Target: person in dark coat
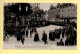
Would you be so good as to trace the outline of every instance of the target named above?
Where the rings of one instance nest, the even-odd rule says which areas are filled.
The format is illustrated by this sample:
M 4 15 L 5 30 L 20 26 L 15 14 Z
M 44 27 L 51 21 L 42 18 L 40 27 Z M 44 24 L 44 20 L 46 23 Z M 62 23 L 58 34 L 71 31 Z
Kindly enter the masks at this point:
M 49 35 L 49 39 L 52 41 L 56 40 L 55 39 L 55 33 L 54 32 L 50 32 Z
M 72 45 L 71 44 L 71 37 L 69 37 L 71 36 L 67 37 L 68 46 Z
M 46 46 L 47 43 L 48 45 L 47 40 L 47 35 L 44 30 L 42 36 L 43 36 L 42 39 Z
M 24 44 L 25 37 L 24 36 L 25 32 L 23 30 L 20 35 L 21 37 L 20 36 L 22 44 Z
M 66 38 L 65 42 L 65 46 L 68 46 L 68 42 Z
M 26 37 L 28 37 L 28 30 L 26 30 Z
M 39 41 L 39 36 L 37 32 L 37 30 L 34 37 L 34 40 L 35 42 Z
M 76 41 L 77 37 L 77 33 L 75 29 L 73 32 L 73 41 L 76 46 L 77 43 Z
M 22 44 L 24 44 L 24 37 L 23 35 L 21 40 Z
M 20 41 L 20 33 L 18 33 L 17 36 L 17 41 Z
M 57 39 L 60 39 L 60 33 L 58 32 L 56 36 L 57 36 Z
M 52 32 L 50 30 L 49 36 L 49 40 L 51 40 Z
M 57 45 L 60 46 L 64 46 L 64 43 L 62 39 L 61 38 L 60 42 L 57 42 Z
M 55 32 L 53 32 L 52 35 L 52 41 L 55 41 Z

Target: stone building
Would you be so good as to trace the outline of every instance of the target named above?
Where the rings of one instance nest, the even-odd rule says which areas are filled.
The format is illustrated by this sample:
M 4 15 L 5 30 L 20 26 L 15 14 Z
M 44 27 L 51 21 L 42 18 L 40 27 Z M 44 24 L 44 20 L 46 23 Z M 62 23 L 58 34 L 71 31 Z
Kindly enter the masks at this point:
M 70 23 L 74 22 L 77 23 L 77 5 L 72 3 L 58 3 L 57 6 L 53 7 L 53 5 L 51 5 L 49 11 L 48 9 L 48 13 L 49 17 L 48 17 L 50 21 L 59 22 L 65 22 L 63 23 L 72 22 Z
M 7 33 L 16 34 L 14 33 L 19 32 L 24 29 L 25 29 L 26 25 L 26 20 L 27 16 L 31 14 L 32 12 L 31 7 L 29 3 L 6 3 L 8 4 L 4 6 L 4 31 L 6 31 Z
M 60 9 L 60 17 L 61 19 L 65 19 L 65 21 L 66 23 L 68 18 L 70 22 L 71 22 L 75 21 L 73 22 L 77 23 L 77 6 L 74 4 L 70 3 L 67 3 L 59 5 L 63 7 Z

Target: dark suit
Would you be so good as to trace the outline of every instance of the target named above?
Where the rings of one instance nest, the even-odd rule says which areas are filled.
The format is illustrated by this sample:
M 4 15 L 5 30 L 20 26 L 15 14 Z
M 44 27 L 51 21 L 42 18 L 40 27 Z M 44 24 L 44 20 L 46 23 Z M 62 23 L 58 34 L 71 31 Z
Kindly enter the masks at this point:
M 37 42 L 35 41 L 39 41 L 39 36 L 37 32 L 34 37 L 34 41 Z
M 47 34 L 45 33 L 43 33 L 43 35 L 42 39 L 45 44 L 47 43 L 48 45 L 47 40 Z

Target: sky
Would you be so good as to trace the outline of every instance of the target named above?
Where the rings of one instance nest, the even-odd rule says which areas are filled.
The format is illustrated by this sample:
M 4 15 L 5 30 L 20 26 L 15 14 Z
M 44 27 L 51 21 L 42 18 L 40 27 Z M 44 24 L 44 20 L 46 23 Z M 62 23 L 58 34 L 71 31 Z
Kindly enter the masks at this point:
M 50 5 L 56 6 L 58 4 L 56 3 L 40 3 L 39 7 L 41 8 L 39 9 L 43 9 L 45 11 L 50 9 Z M 36 4 L 34 3 L 30 4 L 34 7 L 36 6 L 32 4 Z M 4 5 L 7 5 L 9 3 L 4 3 Z
M 43 9 L 45 11 L 50 9 L 50 5 L 56 6 L 58 4 L 56 3 L 40 3 L 40 9 Z
M 52 5 L 55 6 L 58 4 L 54 3 L 40 3 L 40 7 L 39 5 L 40 9 L 47 10 L 51 9 L 50 8 L 50 5 L 54 4 Z M 4 5 L 8 5 L 8 3 L 4 3 Z M 32 5 L 33 5 L 33 4 L 32 3 Z

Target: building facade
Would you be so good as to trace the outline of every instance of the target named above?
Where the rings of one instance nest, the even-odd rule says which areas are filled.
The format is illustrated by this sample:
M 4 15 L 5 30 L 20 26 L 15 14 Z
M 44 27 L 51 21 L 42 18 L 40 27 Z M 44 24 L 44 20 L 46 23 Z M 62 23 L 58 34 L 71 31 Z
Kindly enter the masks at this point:
M 61 6 L 63 6 L 60 10 L 60 17 L 61 19 L 65 19 L 65 21 L 66 23 L 68 18 L 70 22 L 71 22 L 75 21 L 73 22 L 77 23 L 77 6 L 73 4 L 70 3 L 66 4 L 68 3 L 64 4 L 61 4 Z
M 13 3 L 15 4 L 11 3 L 8 3 L 7 7 L 5 4 L 4 9 L 4 30 L 6 33 L 10 33 L 12 35 L 16 33 L 17 32 L 21 32 L 21 30 L 25 29 L 26 25 L 26 20 L 27 16 L 31 14 L 32 12 L 30 4 L 26 3 L 28 4 L 22 3 Z
M 73 22 L 77 23 L 77 5 L 72 3 L 60 3 L 62 4 L 58 3 L 57 6 L 53 7 L 51 4 L 49 11 L 48 9 L 48 13 L 49 17 L 48 17 L 50 21 L 61 22 L 66 22 L 64 23 L 71 22 L 72 23 Z M 53 18 L 54 18 L 54 19 L 53 20 Z
M 60 14 L 59 15 L 60 11 L 60 7 L 59 6 L 55 6 L 55 7 L 52 5 L 51 5 L 49 10 L 48 11 L 48 17 L 49 21 L 55 21 L 56 18 L 59 18 Z M 53 20 L 53 18 L 54 18 L 54 19 Z

